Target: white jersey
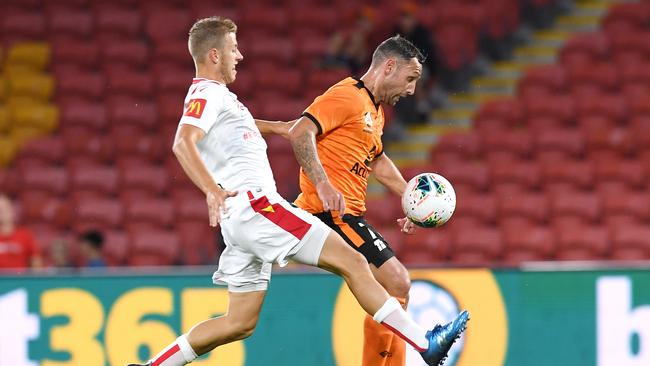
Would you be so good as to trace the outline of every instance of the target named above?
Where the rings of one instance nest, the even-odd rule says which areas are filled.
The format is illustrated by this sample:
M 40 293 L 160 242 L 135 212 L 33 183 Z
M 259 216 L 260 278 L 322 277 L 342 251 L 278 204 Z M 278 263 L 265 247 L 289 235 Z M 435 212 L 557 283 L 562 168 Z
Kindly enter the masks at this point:
M 199 78 L 195 78 L 188 92 L 184 102 L 184 113 L 179 123 L 179 127 L 184 124 L 195 126 L 203 130 L 207 134 L 197 145 L 202 161 L 216 182 L 222 185 L 224 189 L 242 192 L 247 189 L 259 188 L 270 191 L 276 191 L 275 183 L 266 152 L 267 146 L 249 111 L 225 85 L 216 81 Z

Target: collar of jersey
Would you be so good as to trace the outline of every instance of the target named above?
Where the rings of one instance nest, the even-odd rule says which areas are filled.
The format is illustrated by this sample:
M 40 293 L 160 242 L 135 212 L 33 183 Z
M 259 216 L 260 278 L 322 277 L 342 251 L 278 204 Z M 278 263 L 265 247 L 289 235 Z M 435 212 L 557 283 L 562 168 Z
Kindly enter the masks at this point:
M 369 97 L 376 108 L 377 110 L 379 107 L 379 103 L 376 103 L 374 96 L 370 90 L 366 87 L 364 83 L 360 78 L 354 77 L 352 78 L 358 82 L 354 85 L 358 88 L 361 89 L 365 89 Z
M 204 78 L 193 78 L 192 84 L 194 84 L 198 83 L 202 81 L 212 82 L 217 84 L 220 85 L 224 85 L 224 84 L 218 81 Z

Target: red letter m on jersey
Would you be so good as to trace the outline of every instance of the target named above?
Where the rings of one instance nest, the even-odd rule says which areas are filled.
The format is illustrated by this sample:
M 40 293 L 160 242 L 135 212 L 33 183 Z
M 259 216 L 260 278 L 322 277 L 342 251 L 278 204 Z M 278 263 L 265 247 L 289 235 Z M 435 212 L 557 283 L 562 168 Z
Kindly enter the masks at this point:
M 187 108 L 184 114 L 186 116 L 198 118 L 200 118 L 202 114 L 205 107 L 206 101 L 205 99 L 193 99 L 189 101 Z

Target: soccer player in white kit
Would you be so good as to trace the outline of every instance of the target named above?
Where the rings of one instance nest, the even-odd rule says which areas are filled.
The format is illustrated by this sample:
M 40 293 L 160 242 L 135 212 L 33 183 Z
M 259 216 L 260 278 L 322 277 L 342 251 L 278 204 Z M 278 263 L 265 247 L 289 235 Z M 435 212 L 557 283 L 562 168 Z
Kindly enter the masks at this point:
M 465 312 L 453 322 L 429 331 L 418 326 L 374 278 L 364 257 L 353 249 L 336 233 L 314 216 L 290 204 L 278 194 L 266 153 L 266 144 L 260 133 L 267 132 L 286 134 L 289 124 L 258 121 L 259 128 L 247 109 L 226 86 L 235 80 L 237 63 L 243 59 L 236 42 L 236 26 L 231 20 L 219 17 L 200 19 L 190 28 L 188 46 L 196 67 L 196 75 L 185 99 L 184 111 L 175 138 L 173 150 L 186 173 L 205 194 L 211 227 L 220 224 L 226 247 L 220 258 L 218 269 L 213 276 L 213 283 L 228 285 L 229 306 L 227 314 L 197 324 L 150 360 L 147 365 L 158 366 L 181 366 L 221 345 L 249 337 L 255 328 L 271 275 L 272 264 L 286 265 L 289 259 L 322 268 L 342 276 L 364 310 L 420 351 L 428 364 L 436 365 L 443 360 L 453 341 L 464 329 L 468 318 Z

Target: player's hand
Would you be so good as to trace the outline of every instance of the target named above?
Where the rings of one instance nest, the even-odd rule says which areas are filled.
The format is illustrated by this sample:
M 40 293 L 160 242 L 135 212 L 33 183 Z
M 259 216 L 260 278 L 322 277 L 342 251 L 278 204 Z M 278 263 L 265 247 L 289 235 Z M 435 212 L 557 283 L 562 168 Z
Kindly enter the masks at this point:
M 206 201 L 208 206 L 210 226 L 215 227 L 221 222 L 221 215 L 226 213 L 226 209 L 225 202 L 226 198 L 236 196 L 238 192 L 228 191 L 221 188 L 217 188 L 207 192 L 206 197 Z
M 324 181 L 316 184 L 316 189 L 319 197 L 323 205 L 324 211 L 338 211 L 342 217 L 345 212 L 345 201 L 343 195 L 333 187 L 329 181 Z
M 411 220 L 406 217 L 398 219 L 397 218 L 397 222 L 400 227 L 402 232 L 410 235 L 414 233 L 417 227 Z

